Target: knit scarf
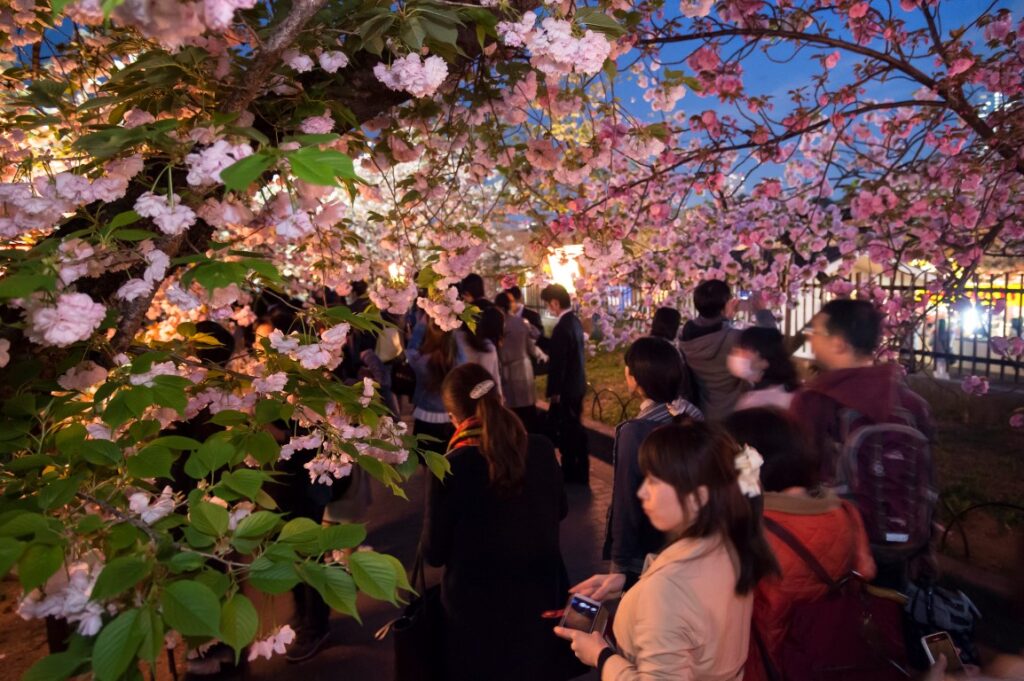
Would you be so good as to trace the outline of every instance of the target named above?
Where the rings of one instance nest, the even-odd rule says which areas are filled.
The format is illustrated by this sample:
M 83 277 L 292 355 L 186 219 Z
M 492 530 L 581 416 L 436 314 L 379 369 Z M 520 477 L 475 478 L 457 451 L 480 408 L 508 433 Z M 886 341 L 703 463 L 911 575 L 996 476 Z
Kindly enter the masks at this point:
M 449 443 L 446 455 L 450 454 L 459 448 L 471 446 L 479 446 L 481 442 L 482 428 L 480 422 L 474 415 L 464 420 L 457 426 L 454 434 Z

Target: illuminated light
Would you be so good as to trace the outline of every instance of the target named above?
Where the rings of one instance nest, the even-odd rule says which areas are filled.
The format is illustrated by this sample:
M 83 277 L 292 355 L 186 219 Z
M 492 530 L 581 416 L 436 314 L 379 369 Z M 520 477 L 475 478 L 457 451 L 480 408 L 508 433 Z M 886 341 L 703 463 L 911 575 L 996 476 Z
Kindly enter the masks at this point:
M 964 309 L 961 315 L 961 327 L 965 336 L 973 336 L 983 327 L 983 317 L 976 306 L 972 305 Z
M 388 273 L 391 280 L 395 281 L 404 282 L 405 280 L 405 267 L 393 262 L 388 265 Z
M 573 244 L 555 248 L 548 256 L 547 261 L 551 274 L 552 281 L 565 287 L 569 293 L 575 293 L 575 282 L 581 275 L 578 260 L 583 253 L 583 245 Z

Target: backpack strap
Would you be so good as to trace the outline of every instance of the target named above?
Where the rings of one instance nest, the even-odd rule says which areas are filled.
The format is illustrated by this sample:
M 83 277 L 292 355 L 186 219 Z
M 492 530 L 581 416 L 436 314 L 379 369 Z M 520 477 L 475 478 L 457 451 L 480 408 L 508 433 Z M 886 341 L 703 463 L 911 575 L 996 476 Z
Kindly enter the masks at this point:
M 814 556 L 790 531 L 768 516 L 763 516 L 763 521 L 767 530 L 776 536 L 794 552 L 829 590 L 834 589 L 840 585 L 831 577 L 818 560 Z

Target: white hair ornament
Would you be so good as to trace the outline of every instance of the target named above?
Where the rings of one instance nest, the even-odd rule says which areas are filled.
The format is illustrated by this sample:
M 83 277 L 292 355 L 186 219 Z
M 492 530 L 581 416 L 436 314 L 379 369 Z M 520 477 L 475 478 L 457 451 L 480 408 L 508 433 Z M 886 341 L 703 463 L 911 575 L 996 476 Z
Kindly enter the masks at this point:
M 489 392 L 495 387 L 495 381 L 488 379 L 479 383 L 472 388 L 470 392 L 470 397 L 475 400 L 477 400 L 481 398 Z
M 757 450 L 746 444 L 734 460 L 735 467 L 738 473 L 738 483 L 742 493 L 748 497 L 753 498 L 761 495 L 760 470 L 764 462 L 763 458 Z

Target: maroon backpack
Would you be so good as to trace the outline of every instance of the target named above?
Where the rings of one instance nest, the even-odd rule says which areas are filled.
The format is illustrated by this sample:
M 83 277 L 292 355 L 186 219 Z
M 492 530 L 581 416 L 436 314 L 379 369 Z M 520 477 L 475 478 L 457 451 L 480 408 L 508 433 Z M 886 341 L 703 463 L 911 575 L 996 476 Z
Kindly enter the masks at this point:
M 818 599 L 795 603 L 791 611 L 789 627 L 779 649 L 769 657 L 756 628 L 753 633 L 761 654 L 767 678 L 773 681 L 901 681 L 908 678 L 902 623 L 903 607 L 901 601 L 872 593 L 852 568 L 838 581 L 832 578 L 817 559 L 790 531 L 765 515 L 763 519 L 766 530 L 775 535 L 795 553 L 828 589 L 826 595 Z M 851 546 L 851 565 L 856 550 Z
M 841 442 L 836 471 L 837 490 L 840 495 L 850 499 L 861 513 L 872 550 L 876 557 L 883 556 L 895 559 L 906 559 L 919 552 L 929 544 L 933 512 L 937 498 L 929 439 L 920 430 L 911 412 L 905 409 L 896 409 L 886 423 L 875 422 L 854 410 L 845 407 L 839 413 Z

